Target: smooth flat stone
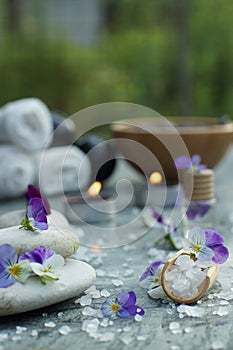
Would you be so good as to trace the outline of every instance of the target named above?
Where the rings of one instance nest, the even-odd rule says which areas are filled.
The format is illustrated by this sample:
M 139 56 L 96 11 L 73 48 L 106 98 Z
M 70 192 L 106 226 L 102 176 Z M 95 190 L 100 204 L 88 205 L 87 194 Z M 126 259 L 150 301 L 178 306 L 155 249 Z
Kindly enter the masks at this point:
M 9 227 L 10 226 L 15 226 L 19 225 L 25 214 L 25 210 L 21 209 L 23 210 L 16 210 L 5 213 L 1 215 L 0 216 L 0 229 Z M 57 210 L 51 209 L 51 213 L 48 217 L 50 222 L 55 226 L 64 227 L 69 227 L 69 223 L 65 216 Z
M 62 214 L 53 211 L 53 214 L 48 216 L 49 221 L 49 226 L 48 230 L 38 230 L 34 232 L 28 231 L 23 229 L 19 229 L 19 225 L 0 229 L 0 245 L 5 244 L 11 244 L 17 251 L 19 255 L 26 251 L 31 250 L 41 245 L 49 247 L 57 253 L 61 255 L 66 258 L 74 254 L 78 248 L 79 244 L 78 233 L 82 234 L 81 229 L 76 233 L 73 232 L 70 227 L 66 222 L 67 221 Z M 11 214 L 9 212 L 9 217 Z
M 11 315 L 45 307 L 74 297 L 80 294 L 90 287 L 94 283 L 96 276 L 95 270 L 89 265 L 83 262 L 71 259 L 67 259 L 61 276 L 58 281 L 47 282 L 47 285 L 42 284 L 38 277 L 29 277 L 24 284 L 17 282 L 7 288 L 0 288 L 0 316 Z

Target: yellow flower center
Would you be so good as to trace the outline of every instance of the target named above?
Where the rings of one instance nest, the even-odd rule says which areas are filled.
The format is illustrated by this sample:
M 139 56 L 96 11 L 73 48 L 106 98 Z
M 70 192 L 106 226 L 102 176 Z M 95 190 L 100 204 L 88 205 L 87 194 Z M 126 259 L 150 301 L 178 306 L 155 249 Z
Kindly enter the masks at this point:
M 198 253 L 199 252 L 201 251 L 201 246 L 197 245 L 194 247 L 194 251 Z
M 13 276 L 15 277 L 16 275 L 16 277 L 20 275 L 21 271 L 21 267 L 17 264 L 13 265 L 9 268 L 9 273 Z
M 154 283 L 159 283 L 160 282 L 160 278 L 159 277 L 155 277 L 154 279 Z
M 49 272 L 51 271 L 51 270 L 47 268 L 44 268 L 43 272 L 46 272 L 44 273 Z
M 117 304 L 112 304 L 111 309 L 115 312 L 119 310 L 119 305 Z

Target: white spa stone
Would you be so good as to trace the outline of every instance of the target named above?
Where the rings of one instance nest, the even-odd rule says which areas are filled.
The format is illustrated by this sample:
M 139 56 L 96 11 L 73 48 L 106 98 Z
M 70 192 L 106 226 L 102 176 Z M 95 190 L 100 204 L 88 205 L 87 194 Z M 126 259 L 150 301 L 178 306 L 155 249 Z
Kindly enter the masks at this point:
M 48 306 L 74 297 L 80 294 L 88 288 L 94 283 L 96 276 L 94 269 L 86 263 L 71 259 L 67 259 L 61 276 L 58 281 L 47 282 L 47 285 L 42 284 L 38 277 L 29 277 L 24 284 L 17 282 L 7 288 L 0 288 L 0 316 L 10 315 L 24 312 Z
M 0 245 L 5 244 L 11 244 L 17 251 L 19 255 L 26 251 L 31 250 L 39 246 L 46 246 L 50 248 L 59 254 L 66 258 L 70 256 L 76 252 L 79 246 L 78 232 L 76 230 L 77 234 L 73 232 L 69 226 L 68 222 L 62 214 L 58 212 L 53 210 L 50 216 L 48 216 L 48 220 L 49 226 L 48 230 L 37 230 L 34 232 L 22 229 L 19 229 L 19 222 L 22 220 L 23 216 L 19 215 L 18 211 L 5 214 L 0 218 L 0 222 L 5 221 L 5 216 L 8 215 L 8 226 L 13 222 L 15 223 L 14 218 L 19 217 L 18 225 L 0 229 Z M 9 219 L 12 215 L 12 219 L 13 218 L 10 224 Z M 24 214 L 24 211 L 20 212 Z M 3 216 L 3 220 L 1 220 Z

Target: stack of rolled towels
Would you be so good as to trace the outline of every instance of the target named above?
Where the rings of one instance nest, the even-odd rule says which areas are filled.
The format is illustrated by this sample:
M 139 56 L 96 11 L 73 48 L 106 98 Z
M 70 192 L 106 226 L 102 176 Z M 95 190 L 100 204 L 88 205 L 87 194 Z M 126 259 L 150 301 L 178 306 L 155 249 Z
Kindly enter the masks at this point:
M 0 199 L 18 197 L 24 194 L 29 183 L 40 187 L 40 190 L 46 195 L 51 195 L 60 194 L 65 192 L 82 190 L 88 186 L 91 178 L 91 165 L 88 158 L 77 146 L 69 145 L 65 145 L 61 138 L 60 143 L 56 141 L 56 147 L 53 146 L 54 135 L 55 135 L 52 115 L 47 105 L 37 98 L 26 98 L 8 103 L 0 109 Z

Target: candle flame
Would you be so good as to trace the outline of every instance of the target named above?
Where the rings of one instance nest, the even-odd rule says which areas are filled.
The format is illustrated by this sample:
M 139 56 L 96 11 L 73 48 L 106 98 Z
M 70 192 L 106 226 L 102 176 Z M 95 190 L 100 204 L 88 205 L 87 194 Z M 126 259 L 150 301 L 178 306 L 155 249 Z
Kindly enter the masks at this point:
M 152 184 L 160 184 L 162 181 L 162 175 L 158 172 L 154 172 L 150 175 L 149 180 L 149 182 Z
M 91 185 L 87 191 L 88 196 L 92 197 L 96 197 L 99 193 L 102 187 L 102 186 L 101 182 L 97 181 L 95 182 Z

